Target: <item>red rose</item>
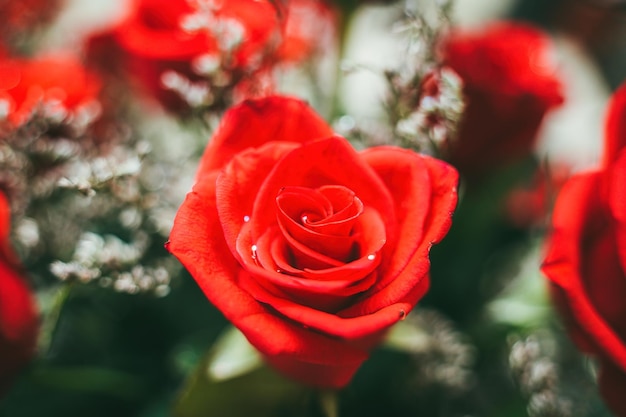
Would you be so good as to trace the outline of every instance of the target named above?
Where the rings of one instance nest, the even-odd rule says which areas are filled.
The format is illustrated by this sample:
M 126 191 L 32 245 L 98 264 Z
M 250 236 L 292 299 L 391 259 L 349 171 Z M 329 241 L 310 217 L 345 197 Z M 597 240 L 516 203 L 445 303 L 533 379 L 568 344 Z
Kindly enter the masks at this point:
M 538 130 L 546 112 L 562 102 L 561 85 L 551 60 L 553 51 L 550 40 L 544 33 L 526 24 L 502 22 L 489 26 L 478 32 L 453 32 L 443 45 L 443 61 L 458 74 L 464 83 L 463 93 L 466 99 L 466 108 L 456 137 L 448 143 L 444 150 L 447 159 L 465 176 L 479 176 L 490 169 L 505 165 L 529 154 L 533 147 Z
M 100 90 L 100 80 L 93 74 L 89 73 L 74 56 L 62 54 L 57 54 L 28 59 L 14 59 L 8 58 L 0 59 L 0 121 L 4 115 L 15 127 L 23 124 L 38 110 L 43 111 L 46 116 L 57 118 L 75 117 L 95 104 Z
M 33 355 L 38 331 L 38 319 L 34 299 L 28 287 L 16 268 L 15 258 L 9 245 L 10 219 L 9 207 L 4 195 L 0 193 L 0 395 L 8 388 L 18 372 Z
M 208 146 L 199 167 L 196 184 L 177 213 L 168 248 L 185 265 L 208 297 L 266 358 L 269 363 L 285 374 L 306 384 L 338 388 L 347 384 L 372 347 L 380 341 L 388 328 L 406 315 L 427 290 L 430 246 L 442 239 L 449 227 L 456 202 L 457 171 L 441 161 L 403 149 L 392 147 L 375 147 L 357 153 L 345 139 L 333 135 L 332 130 L 302 101 L 282 96 L 244 102 L 227 113 L 220 128 Z
M 280 31 L 280 14 L 272 0 L 233 0 L 214 2 L 220 6 L 212 13 L 208 12 L 209 2 L 181 0 L 131 0 L 125 17 L 113 28 L 90 39 L 89 44 L 91 59 L 101 66 L 108 67 L 120 65 L 123 72 L 170 110 L 178 110 L 189 105 L 174 90 L 171 85 L 166 88 L 168 74 L 179 74 L 189 82 L 207 81 L 205 71 L 229 70 L 225 77 L 238 77 L 237 71 L 253 71 L 272 48 Z M 234 82 L 221 76 L 219 88 Z M 206 68 L 209 60 L 215 68 L 210 70 Z M 230 47 L 229 54 L 224 50 Z
M 604 166 L 598 171 L 580 174 L 568 181 L 558 196 L 553 216 L 553 230 L 542 269 L 550 281 L 553 296 L 557 307 L 562 314 L 573 340 L 582 351 L 597 356 L 600 360 L 599 384 L 601 392 L 610 408 L 619 416 L 626 416 L 626 330 L 626 223 L 626 83 L 615 94 L 610 107 L 607 128 L 607 154 Z

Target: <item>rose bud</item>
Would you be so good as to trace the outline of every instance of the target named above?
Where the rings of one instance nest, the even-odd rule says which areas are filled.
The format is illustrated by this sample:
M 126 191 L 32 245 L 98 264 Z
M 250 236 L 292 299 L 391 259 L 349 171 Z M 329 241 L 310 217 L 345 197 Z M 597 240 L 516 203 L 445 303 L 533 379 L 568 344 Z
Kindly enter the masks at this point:
M 548 36 L 536 28 L 523 23 L 499 22 L 475 32 L 455 31 L 442 43 L 443 61 L 459 75 L 464 84 L 463 91 L 467 104 L 456 135 L 441 146 L 445 157 L 465 177 L 478 178 L 493 170 L 515 162 L 529 155 L 534 145 L 537 134 L 546 113 L 563 102 L 562 89 L 552 58 L 554 51 Z

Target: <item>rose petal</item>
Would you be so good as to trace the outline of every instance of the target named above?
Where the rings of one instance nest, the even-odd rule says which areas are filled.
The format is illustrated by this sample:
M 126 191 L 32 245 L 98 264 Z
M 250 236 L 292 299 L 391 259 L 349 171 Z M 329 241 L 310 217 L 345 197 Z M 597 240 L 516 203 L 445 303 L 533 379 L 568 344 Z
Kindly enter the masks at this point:
M 626 149 L 616 154 L 616 159 L 608 170 L 607 174 L 610 178 L 608 182 L 608 203 L 611 216 L 615 221 L 612 225 L 615 231 L 615 237 L 617 249 L 619 253 L 619 261 L 622 269 L 621 274 L 622 279 L 626 284 Z M 626 117 L 626 111 L 623 116 Z M 620 317 L 625 317 L 625 314 Z
M 282 188 L 276 198 L 277 206 L 279 210 L 279 215 L 281 211 L 286 218 L 292 219 L 300 223 L 303 222 L 305 215 L 317 219 L 323 219 L 329 216 L 333 213 L 333 207 L 331 202 L 319 191 L 311 188 L 291 186 Z
M 298 99 L 279 96 L 274 96 L 255 100 L 248 100 L 237 106 L 232 108 L 224 115 L 221 125 L 204 152 L 197 175 L 199 179 L 205 172 L 209 172 L 224 165 L 236 154 L 248 147 L 259 147 L 270 141 L 304 143 L 315 139 L 327 137 L 333 134 L 332 130 L 325 121 L 310 108 L 308 104 Z
M 610 102 L 605 127 L 605 149 L 604 162 L 607 166 L 616 159 L 619 152 L 626 144 L 626 82 L 613 93 Z
M 330 201 L 333 208 L 333 214 L 324 219 L 315 220 L 310 217 L 306 219 L 305 223 L 308 228 L 322 233 L 334 235 L 342 235 L 351 232 L 351 220 L 355 220 L 363 211 L 363 204 L 353 191 L 343 186 L 337 185 L 320 186 L 320 192 Z
M 589 298 L 585 284 L 585 279 L 580 275 L 584 272 L 582 261 L 584 239 L 587 235 L 588 220 L 602 218 L 599 200 L 595 198 L 597 190 L 602 188 L 602 175 L 598 173 L 589 173 L 572 177 L 562 189 L 557 199 L 553 215 L 553 232 L 549 242 L 548 251 L 542 267 L 543 272 L 551 282 L 560 288 L 567 303 L 568 311 L 571 315 L 571 321 L 577 322 L 579 330 L 587 335 L 587 340 L 595 345 L 598 354 L 604 355 L 626 369 L 626 347 L 622 340 L 600 314 Z
M 592 227 L 587 230 L 584 237 L 585 241 L 582 248 L 584 254 L 581 267 L 581 278 L 590 300 L 597 311 L 621 338 L 626 341 L 626 323 L 623 318 L 626 317 L 626 304 L 624 300 L 626 296 L 626 279 L 620 267 L 620 254 L 616 251 L 615 237 L 610 231 L 611 225 L 607 223 L 589 222 Z
M 5 258 L 9 255 L 13 258 L 13 251 L 10 244 L 11 218 L 10 208 L 9 201 L 3 193 L 0 193 L 0 257 Z
M 367 242 L 369 250 L 365 250 L 360 257 L 348 263 L 336 265 L 332 265 L 325 269 L 299 269 L 292 266 L 289 270 L 295 272 L 291 275 L 304 278 L 313 285 L 318 281 L 352 280 L 352 276 L 363 276 L 372 271 L 373 268 L 379 265 L 380 258 L 377 254 L 377 250 L 384 244 L 384 239 L 380 240 L 380 235 L 375 234 L 363 238 Z M 283 247 L 272 249 L 272 251 L 279 250 L 287 250 L 286 245 L 281 239 L 282 235 L 275 231 L 271 233 L 264 234 L 262 238 L 255 246 L 257 250 L 258 254 L 262 254 L 265 247 L 276 242 Z M 250 244 L 254 245 L 250 234 L 242 233 L 241 237 L 240 250 L 243 252 Z M 280 266 L 273 257 L 274 263 L 271 261 L 266 264 Z M 248 265 L 257 264 L 253 258 L 251 261 L 247 261 Z M 266 266 L 263 262 L 263 256 L 259 256 L 262 266 Z M 373 222 L 379 221 L 376 216 L 371 218 Z M 271 271 L 276 269 L 270 268 L 265 268 Z M 281 258 L 280 262 L 285 262 Z
M 379 334 L 404 317 L 412 308 L 412 304 L 401 302 L 388 305 L 374 313 L 356 317 L 343 317 L 300 304 L 286 297 L 280 297 L 260 287 L 256 279 L 250 275 L 241 277 L 239 283 L 251 293 L 260 295 L 259 301 L 270 305 L 278 312 L 294 322 L 306 327 L 311 328 L 332 336 L 355 341 L 373 335 Z M 422 296 L 425 289 L 420 288 Z
M 207 171 L 204 176 L 208 178 L 199 179 L 197 184 L 211 182 L 214 176 L 218 175 L 215 191 L 218 211 L 223 228 L 223 234 L 230 249 L 235 257 L 239 256 L 236 247 L 236 241 L 244 224 L 251 220 L 253 205 L 258 190 L 268 174 L 282 157 L 295 148 L 298 144 L 288 143 L 268 143 L 257 149 L 249 149 L 235 156 L 219 176 L 215 171 L 211 172 Z
M 346 261 L 352 250 L 353 241 L 351 239 L 346 242 L 341 242 L 341 239 L 334 239 L 327 242 L 328 246 L 325 244 L 323 235 L 315 239 L 313 234 L 309 233 L 305 236 L 299 236 L 299 238 L 294 238 L 289 232 L 283 228 L 281 223 L 280 228 L 282 234 L 281 238 L 289 245 L 292 260 L 291 264 L 299 269 L 322 270 L 326 268 L 343 265 Z
M 335 388 L 340 388 L 346 385 L 368 355 L 365 350 L 336 339 L 320 334 L 290 323 L 282 318 L 266 314 L 264 315 L 250 315 L 240 320 L 239 327 L 253 345 L 262 352 L 270 363 L 285 374 L 301 382 L 316 386 Z

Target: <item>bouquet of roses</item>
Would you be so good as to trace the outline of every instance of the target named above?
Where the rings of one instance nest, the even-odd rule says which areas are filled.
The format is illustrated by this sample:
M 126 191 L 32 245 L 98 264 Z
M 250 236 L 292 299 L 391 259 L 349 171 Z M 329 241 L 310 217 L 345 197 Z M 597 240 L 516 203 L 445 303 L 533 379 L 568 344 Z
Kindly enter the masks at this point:
M 57 24 L 78 3 L 0 1 L 0 287 L 0 416 L 323 416 L 626 416 L 626 288 L 623 240 L 626 124 L 626 85 L 616 90 L 607 107 L 603 160 L 596 170 L 581 172 L 555 155 L 541 157 L 536 149 L 547 116 L 568 101 L 552 38 L 536 25 L 505 19 L 470 29 L 455 24 L 452 1 L 407 0 L 374 5 L 354 0 L 127 0 L 101 23 L 65 36 Z M 349 104 L 365 92 L 376 96 L 364 113 Z M 371 39 L 388 40 L 393 58 L 378 56 Z M 367 35 L 356 30 L 359 21 L 384 29 Z M 348 56 L 360 47 L 372 58 L 362 63 Z M 371 81 L 350 86 L 350 80 L 366 74 Z

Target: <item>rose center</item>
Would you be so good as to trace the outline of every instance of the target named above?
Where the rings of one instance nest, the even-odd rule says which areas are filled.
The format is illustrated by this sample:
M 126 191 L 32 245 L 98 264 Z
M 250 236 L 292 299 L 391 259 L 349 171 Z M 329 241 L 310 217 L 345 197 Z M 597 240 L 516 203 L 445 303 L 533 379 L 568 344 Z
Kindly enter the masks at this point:
M 303 248 L 312 251 L 341 262 L 349 262 L 355 259 L 358 255 L 359 250 L 356 237 L 353 232 L 355 224 L 364 210 L 363 204 L 353 191 L 343 186 L 331 185 L 315 189 L 304 187 L 285 187 L 281 189 L 276 198 L 277 210 L 277 221 L 293 252 L 302 252 Z M 302 258 L 292 254 L 292 265 L 301 268 L 312 266 L 302 264 Z

